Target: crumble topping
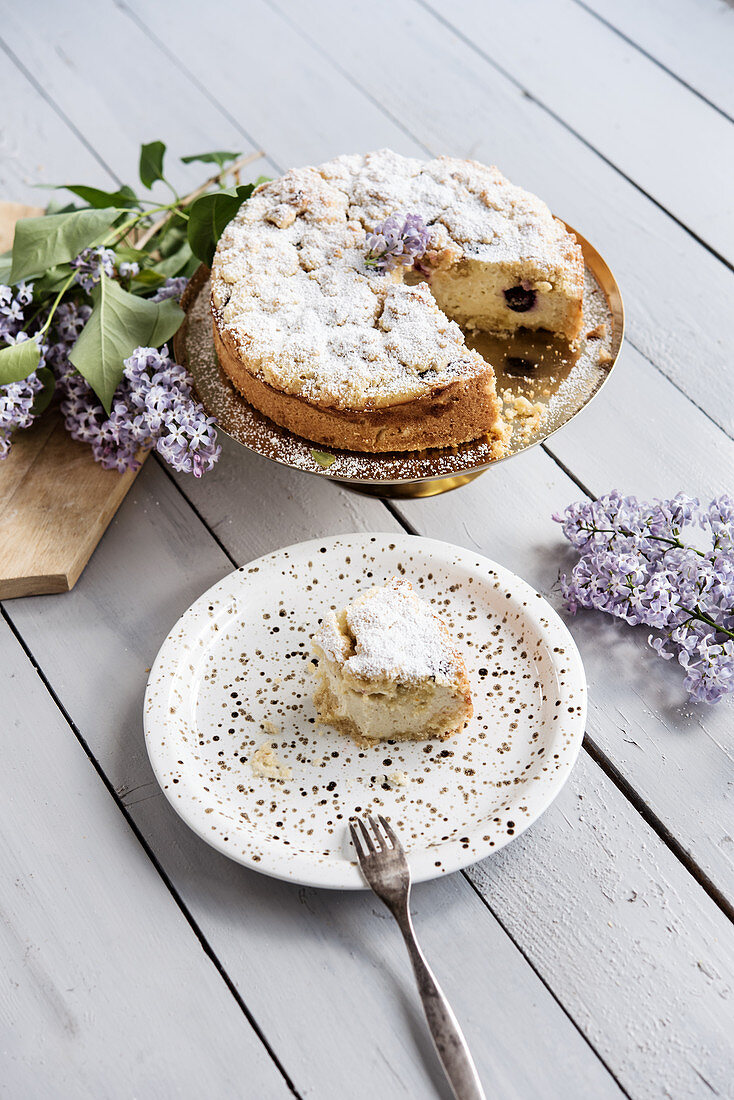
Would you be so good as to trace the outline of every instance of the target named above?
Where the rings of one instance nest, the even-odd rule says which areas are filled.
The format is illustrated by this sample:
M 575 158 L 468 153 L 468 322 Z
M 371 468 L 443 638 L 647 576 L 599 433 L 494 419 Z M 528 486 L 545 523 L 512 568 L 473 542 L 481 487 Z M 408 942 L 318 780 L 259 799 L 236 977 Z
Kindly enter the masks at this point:
M 379 407 L 416 398 L 459 377 L 471 378 L 488 369 L 482 357 L 467 349 L 461 329 L 438 308 L 427 283 L 405 284 L 402 268 L 383 276 L 365 266 L 365 237 L 391 213 L 418 213 L 432 234 L 425 260 L 436 269 L 467 259 L 533 265 L 537 287 L 562 285 L 576 243 L 539 198 L 511 184 L 496 168 L 445 157 L 425 162 L 383 150 L 365 155 L 342 156 L 319 167 L 300 168 L 259 187 L 222 234 L 212 267 L 212 306 L 219 325 L 265 381 L 286 392 L 341 409 Z
M 449 683 L 456 671 L 457 654 L 447 629 L 428 604 L 419 599 L 408 581 L 393 578 L 387 585 L 369 590 L 358 597 L 338 617 L 332 610 L 313 639 L 328 658 L 344 666 L 347 671 L 360 679 L 375 680 L 388 678 L 405 683 L 433 680 L 438 683 Z

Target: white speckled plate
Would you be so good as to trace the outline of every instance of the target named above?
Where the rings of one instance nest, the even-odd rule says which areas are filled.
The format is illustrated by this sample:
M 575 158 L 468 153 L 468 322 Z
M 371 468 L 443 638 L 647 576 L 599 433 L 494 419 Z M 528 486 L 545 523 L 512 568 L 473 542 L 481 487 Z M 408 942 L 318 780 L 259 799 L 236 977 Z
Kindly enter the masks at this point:
M 558 794 L 579 753 L 586 720 L 586 684 L 580 656 L 564 624 L 545 600 L 517 576 L 481 556 L 447 543 L 400 534 L 356 534 L 306 542 L 270 554 L 238 569 L 201 596 L 180 619 L 163 644 L 151 672 L 145 700 L 145 736 L 154 771 L 168 799 L 187 824 L 206 841 L 235 860 L 273 876 L 312 886 L 352 889 L 364 887 L 345 828 L 351 814 L 373 811 L 385 814 L 397 828 L 406 847 L 416 882 L 460 869 L 497 850 L 530 825 Z M 364 749 L 333 731 L 318 732 L 311 696 L 313 681 L 309 640 L 326 608 L 342 606 L 360 591 L 404 574 L 445 620 L 464 652 L 474 695 L 475 716 L 463 733 L 445 742 L 400 742 Z M 274 743 L 279 759 L 292 770 L 291 780 L 274 780 L 255 776 L 249 760 L 267 739 Z M 405 785 L 393 785 L 387 777 L 406 772 Z

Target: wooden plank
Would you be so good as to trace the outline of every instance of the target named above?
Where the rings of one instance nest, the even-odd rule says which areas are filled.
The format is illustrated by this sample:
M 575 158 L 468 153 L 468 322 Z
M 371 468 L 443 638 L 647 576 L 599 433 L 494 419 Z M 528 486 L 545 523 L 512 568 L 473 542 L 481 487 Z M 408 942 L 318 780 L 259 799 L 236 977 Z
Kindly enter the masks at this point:
M 54 5 L 44 12 L 42 24 L 37 24 L 28 10 L 16 9 L 3 24 L 3 35 L 10 45 L 25 49 L 29 62 L 43 71 L 44 87 L 77 127 L 111 165 L 123 165 L 128 176 L 136 165 L 139 141 L 150 138 L 150 95 L 157 96 L 155 119 L 160 134 L 178 155 L 214 147 L 250 149 L 261 140 L 256 133 L 245 148 L 243 136 L 257 120 L 266 99 L 268 112 L 276 113 L 279 124 L 270 131 L 274 144 L 266 151 L 280 166 L 326 158 L 346 150 L 335 143 L 331 113 L 336 111 L 343 118 L 359 119 L 358 141 L 353 127 L 349 147 L 369 148 L 390 143 L 410 153 L 418 148 L 397 122 L 386 119 L 380 110 L 366 110 L 362 94 L 328 66 L 313 67 L 310 58 L 300 59 L 299 36 L 286 29 L 278 16 L 259 4 L 238 8 L 219 4 L 219 18 L 205 20 L 194 4 L 182 9 L 180 18 L 173 18 L 167 4 L 160 5 L 155 15 L 159 47 L 136 20 L 149 21 L 147 7 L 119 6 L 111 0 L 80 0 L 78 21 L 70 23 Z M 98 88 L 95 112 L 85 109 L 94 81 L 88 66 L 88 57 L 106 48 L 111 35 L 124 51 L 137 58 L 154 84 L 144 97 L 131 97 L 125 112 L 120 112 L 117 87 Z M 206 66 L 195 65 L 195 81 L 186 67 L 188 60 L 179 50 L 179 30 L 191 45 L 198 41 Z M 307 128 L 303 123 L 302 96 L 305 89 L 321 102 L 330 103 L 330 113 L 309 115 Z M 193 185 L 201 179 L 201 165 L 185 168 L 176 164 L 172 182 L 189 181 Z M 279 87 L 279 95 L 263 95 L 263 89 Z M 278 49 L 262 49 L 265 43 L 279 43 Z M 229 26 L 231 34 L 222 34 L 222 26 Z
M 396 530 L 398 526 L 381 501 L 349 490 L 319 477 L 288 469 L 245 449 L 226 437 L 222 437 L 223 454 L 216 469 L 198 481 L 184 475 L 175 475 L 177 484 L 203 517 L 207 525 L 223 543 L 236 562 L 240 563 L 288 544 L 324 535 L 359 530 Z
M 734 260 L 734 225 L 731 202 L 731 179 L 734 174 L 734 129 L 729 121 L 573 0 L 524 0 L 511 4 L 477 4 L 472 0 L 458 0 L 450 4 L 428 0 L 428 5 L 518 83 L 731 264 Z M 675 140 L 671 141 L 670 123 L 674 118 Z
M 15 231 L 15 223 L 22 218 L 34 217 L 43 212 L 42 208 L 17 202 L 0 201 L 0 252 L 9 251 L 12 247 Z
M 47 193 L 33 188 L 33 184 L 40 182 L 56 182 L 72 164 L 81 179 L 93 186 L 108 187 L 111 181 L 110 176 L 84 145 L 60 122 L 58 114 L 13 62 L 3 53 L 3 63 L 0 67 L 0 97 L 5 104 L 12 104 L 12 110 L 4 111 L 0 133 L 0 195 L 4 198 L 34 205 L 44 201 Z M 74 148 L 70 158 L 69 136 Z M 22 51 L 25 39 L 19 45 Z M 10 246 L 3 244 L 2 251 Z
M 584 6 L 595 12 L 668 69 L 729 115 L 734 117 L 734 84 L 731 78 L 731 60 L 734 47 L 734 13 L 727 0 L 648 0 L 643 4 L 630 0 L 584 0 Z
M 0 942 L 4 987 L 0 1017 L 0 1090 L 5 1096 L 90 1097 L 240 1095 L 244 1080 L 254 1096 L 285 1097 L 291 1092 L 112 799 L 6 623 L 0 619 L 0 647 L 3 671 L 3 812 L 0 829 L 3 890 Z
M 0 599 L 67 591 L 73 587 L 116 511 L 134 481 L 138 471 L 127 471 L 123 474 L 104 469 L 94 461 L 89 446 L 72 440 L 66 431 L 58 408 L 50 408 L 33 428 L 17 433 L 10 452 L 0 467 Z
M 639 825 L 630 828 L 628 804 L 618 790 L 595 770 L 584 753 L 558 803 L 523 838 L 471 870 L 469 876 L 541 974 L 550 983 L 563 973 L 563 1002 L 635 1100 L 728 1096 L 734 1076 L 732 981 L 731 926 L 719 910 L 714 910 L 660 841 Z M 692 1042 L 686 1031 L 689 1020 L 697 1033 Z
M 231 565 L 156 463 L 148 463 L 75 591 L 63 597 L 16 601 L 7 609 L 116 788 L 122 791 L 131 813 L 300 1092 L 335 1100 L 348 1097 L 446 1095 L 423 1023 L 400 936 L 373 896 L 301 889 L 256 875 L 210 850 L 178 820 L 154 782 L 139 727 L 146 671 L 165 632 L 188 603 Z M 416 891 L 416 922 L 471 1044 L 490 1094 L 566 1098 L 570 1095 L 618 1096 L 616 1084 L 463 877 L 455 876 Z M 252 552 L 270 550 L 283 519 L 269 510 L 270 486 L 263 477 L 252 479 L 247 511 L 237 513 Z M 344 500 L 333 492 L 331 514 L 321 515 L 329 530 L 339 529 Z M 524 1042 L 518 1042 L 518 1019 L 533 1036 L 535 1057 L 528 1060 Z
M 734 887 L 729 840 L 734 782 L 734 764 L 728 745 L 733 706 L 730 701 L 713 706 L 687 704 L 678 664 L 661 661 L 647 645 L 647 629 L 634 630 L 603 615 L 588 612 L 567 620 L 581 652 L 591 687 L 587 734 L 726 898 L 734 903 Z M 603 393 L 574 423 L 554 436 L 548 446 L 597 494 L 616 487 L 643 495 L 672 495 L 682 487 L 707 499 L 731 485 L 734 468 L 734 445 L 640 356 L 628 348 Z M 551 516 L 584 494 L 538 449 L 492 470 L 459 491 L 424 501 L 400 502 L 399 510 L 419 533 L 476 548 L 518 572 L 561 610 L 557 576 L 575 560 Z M 658 430 L 665 423 L 687 425 L 686 446 L 681 448 L 678 435 Z M 628 396 L 633 387 L 639 398 L 630 404 Z M 620 425 L 624 425 L 624 445 L 620 447 Z M 656 451 L 649 446 L 651 428 Z
M 727 323 L 734 291 L 734 275 L 588 147 L 412 0 L 376 0 L 368 6 L 335 7 L 334 0 L 314 0 L 306 7 L 287 0 L 278 0 L 278 6 L 306 35 L 299 54 L 299 89 L 282 72 L 281 95 L 247 103 L 234 87 L 228 94 L 230 102 L 248 115 L 262 140 L 270 149 L 281 127 L 280 110 L 298 94 L 307 102 L 309 111 L 328 119 L 335 136 L 307 152 L 298 142 L 288 162 L 316 161 L 324 148 L 347 150 L 355 147 L 353 119 L 330 101 L 321 101 L 303 68 L 324 70 L 324 51 L 331 63 L 348 68 L 353 80 L 392 117 L 399 117 L 416 139 L 436 151 L 498 164 L 512 180 L 540 194 L 556 213 L 583 232 L 603 254 L 620 281 L 627 314 L 629 339 L 729 433 L 734 433 L 734 376 L 729 368 Z M 215 57 L 197 41 L 196 49 L 180 28 L 172 27 L 169 39 L 187 65 L 202 76 Z M 255 42 L 260 9 L 252 5 L 246 15 L 235 6 L 227 9 L 227 21 L 242 36 Z M 246 57 L 248 72 L 266 82 L 268 60 L 253 47 Z M 363 45 L 372 39 L 375 27 L 390 27 L 366 65 Z M 162 33 L 163 18 L 156 6 L 140 6 L 141 17 Z M 224 72 L 214 88 L 223 96 Z M 411 65 L 405 65 L 405 50 L 410 51 Z
M 633 348 L 626 345 L 602 394 L 565 428 L 548 441 L 547 447 L 597 495 L 616 487 L 643 497 L 673 495 L 678 491 L 688 492 L 706 502 L 716 495 L 731 492 L 734 481 L 734 443 L 700 410 L 694 406 Z
M 47 94 L 111 169 L 118 180 L 136 186 L 140 143 L 161 138 L 167 145 L 166 176 L 183 193 L 200 184 L 212 166 L 199 164 L 183 165 L 178 158 L 215 148 L 252 152 L 256 148 L 240 124 L 207 101 L 200 88 L 177 69 L 115 3 L 78 0 L 74 20 L 62 19 L 62 11 L 55 5 L 44 5 L 41 19 L 31 5 L 24 10 L 18 7 L 3 13 L 3 39 L 42 83 Z M 145 73 L 145 94 L 126 96 L 124 110 L 120 109 L 120 83 L 118 79 L 96 80 L 93 58 L 104 57 L 112 40 L 120 57 L 133 58 L 136 71 Z M 67 142 L 66 155 L 45 179 L 63 183 L 94 182 L 83 160 L 70 148 L 81 144 L 67 124 L 55 118 L 56 142 Z M 4 124 L 16 148 L 26 143 L 29 152 L 43 148 L 42 142 L 23 130 L 23 120 L 5 119 Z M 247 179 L 270 173 L 263 161 L 248 168 Z M 167 203 L 171 195 L 162 184 L 155 184 L 151 195 Z M 20 103 L 28 93 L 15 93 Z

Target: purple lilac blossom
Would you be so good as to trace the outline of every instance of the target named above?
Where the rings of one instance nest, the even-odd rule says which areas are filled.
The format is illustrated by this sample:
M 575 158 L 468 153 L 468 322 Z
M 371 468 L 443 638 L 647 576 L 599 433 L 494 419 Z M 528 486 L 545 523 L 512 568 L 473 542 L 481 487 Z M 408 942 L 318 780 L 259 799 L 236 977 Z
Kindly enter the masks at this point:
M 91 306 L 84 304 L 79 305 L 73 301 L 61 303 L 55 313 L 49 335 L 49 343 L 45 351 L 45 365 L 52 369 L 58 380 L 68 372 L 73 369 L 68 358 L 68 354 L 78 338 L 92 311 Z
M 138 275 L 140 271 L 140 267 L 138 263 L 134 261 L 121 261 L 118 266 L 118 273 L 120 277 L 126 279 L 133 278 Z
M 103 274 L 111 278 L 114 274 L 115 254 L 112 249 L 100 247 L 87 247 L 71 262 L 71 266 L 76 269 L 75 280 L 88 294 L 100 280 Z
M 0 386 L 0 460 L 6 458 L 11 448 L 12 432 L 29 427 L 34 419 L 32 411 L 34 399 L 43 386 L 35 371 L 24 380 Z M 14 288 L 0 284 L 0 340 L 5 344 L 21 343 L 32 337 L 22 330 L 24 319 L 24 310 L 32 301 L 33 283 L 21 283 Z M 41 345 L 42 358 L 39 367 L 44 361 L 45 345 Z
M 44 386 L 34 371 L 29 377 L 23 380 L 0 387 L 0 460 L 6 457 L 10 449 L 12 432 L 29 427 L 34 419 L 32 408 L 37 394 Z
M 73 438 L 91 444 L 94 457 L 106 468 L 121 471 L 138 468 L 137 452 L 141 449 L 155 449 L 167 463 L 179 472 L 190 472 L 199 477 L 214 466 L 221 452 L 216 436 L 215 421 L 191 395 L 193 381 L 184 368 L 172 361 L 165 347 L 160 351 L 152 348 L 137 348 L 125 362 L 123 380 L 115 392 L 111 413 L 107 417 L 95 394 L 81 376 L 70 370 L 62 380 L 64 395 L 61 406 L 66 426 Z
M 635 625 L 645 625 L 658 631 L 647 640 L 663 659 L 676 658 L 685 671 L 684 686 L 693 700 L 713 703 L 734 690 L 734 500 L 724 494 L 702 507 L 697 499 L 679 493 L 673 499 L 642 502 L 615 491 L 597 500 L 570 505 L 561 516 L 553 516 L 581 556 L 571 572 L 560 577 L 562 594 L 571 613 L 583 608 L 598 609 Z M 685 533 L 694 527 L 705 531 L 705 550 L 691 544 Z
M 367 252 L 365 260 L 366 265 L 377 269 L 383 274 L 399 265 L 411 266 L 424 255 L 429 245 L 430 233 L 421 216 L 416 214 L 408 214 L 403 221 L 397 215 L 392 215 L 374 229 L 366 238 Z
M 184 276 L 172 278 L 168 278 L 166 281 L 151 298 L 150 300 L 154 302 L 159 302 L 170 298 L 180 299 L 188 283 L 188 279 Z

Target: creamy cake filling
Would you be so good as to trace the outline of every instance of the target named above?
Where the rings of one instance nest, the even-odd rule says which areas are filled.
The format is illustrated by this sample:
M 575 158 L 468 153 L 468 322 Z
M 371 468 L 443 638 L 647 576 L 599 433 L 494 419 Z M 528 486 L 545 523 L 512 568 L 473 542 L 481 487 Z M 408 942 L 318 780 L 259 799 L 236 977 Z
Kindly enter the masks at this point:
M 366 591 L 338 613 L 330 611 L 312 640 L 318 662 L 319 685 L 313 698 L 322 721 L 362 741 L 444 738 L 462 728 L 472 712 L 466 669 L 446 627 L 430 606 L 417 597 L 409 582 L 396 577 L 386 585 Z
M 340 666 L 326 660 L 320 668 L 321 685 L 317 692 L 319 712 L 328 723 L 339 726 L 349 722 L 363 738 L 371 741 L 440 738 L 464 725 L 466 707 L 464 697 L 450 684 L 406 684 L 384 681 L 377 686 L 373 684 L 360 684 L 354 680 L 347 682 Z
M 576 241 L 538 198 L 512 184 L 495 168 L 443 157 L 426 163 L 385 151 L 339 158 L 315 168 L 296 169 L 258 189 L 222 234 L 212 268 L 212 306 L 216 324 L 252 371 L 272 387 L 342 411 L 385 407 L 419 398 L 442 382 L 491 370 L 475 352 L 468 351 L 460 326 L 507 332 L 521 325 L 561 332 L 571 339 L 577 334 L 581 318 L 583 261 Z M 416 277 L 400 268 L 383 275 L 365 266 L 365 239 L 388 215 L 418 214 L 430 232 L 430 246 Z

